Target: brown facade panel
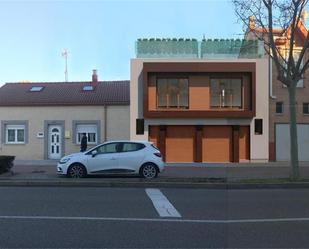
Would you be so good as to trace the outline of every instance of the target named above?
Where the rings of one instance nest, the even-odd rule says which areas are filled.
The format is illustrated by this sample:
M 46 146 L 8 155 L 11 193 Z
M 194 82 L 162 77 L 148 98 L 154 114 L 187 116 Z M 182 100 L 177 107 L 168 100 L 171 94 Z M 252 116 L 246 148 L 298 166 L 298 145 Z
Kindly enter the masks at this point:
M 149 141 L 154 143 L 155 146 L 158 147 L 159 130 L 159 126 L 149 126 Z
M 275 146 L 275 142 L 269 142 L 269 161 L 276 161 L 276 155 Z
M 255 116 L 255 63 L 222 63 L 224 62 L 215 63 L 158 63 L 144 63 L 143 73 L 144 83 L 144 117 L 149 118 L 164 118 L 168 117 L 183 118 L 199 118 L 203 117 L 222 118 L 251 118 Z M 189 105 L 183 108 L 157 108 L 157 92 L 156 85 L 157 77 L 174 78 L 186 78 L 189 80 L 188 99 Z M 239 78 L 242 82 L 242 107 L 220 108 L 211 107 L 210 98 L 211 91 L 210 86 L 211 78 Z
M 194 148 L 195 126 L 167 126 L 166 133 L 166 161 L 169 162 L 193 162 L 194 160 Z
M 250 159 L 250 127 L 248 126 L 240 126 L 239 133 L 239 158 L 240 162 L 243 161 L 249 161 Z
M 203 154 L 202 158 L 203 162 L 230 162 L 233 160 L 232 135 L 232 126 L 204 126 L 203 131 Z

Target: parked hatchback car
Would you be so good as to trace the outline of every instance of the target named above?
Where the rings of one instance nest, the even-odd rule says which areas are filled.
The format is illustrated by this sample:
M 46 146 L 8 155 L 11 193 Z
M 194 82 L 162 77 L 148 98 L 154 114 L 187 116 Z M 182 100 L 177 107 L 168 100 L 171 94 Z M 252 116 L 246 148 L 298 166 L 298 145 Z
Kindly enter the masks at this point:
M 85 177 L 88 175 L 110 173 L 122 173 L 139 174 L 145 178 L 153 178 L 157 177 L 158 173 L 164 171 L 164 163 L 160 152 L 151 142 L 145 141 L 112 141 L 110 142 L 106 142 L 88 150 L 88 151 L 72 154 L 61 158 L 57 166 L 57 173 L 63 175 L 73 178 L 80 178 Z

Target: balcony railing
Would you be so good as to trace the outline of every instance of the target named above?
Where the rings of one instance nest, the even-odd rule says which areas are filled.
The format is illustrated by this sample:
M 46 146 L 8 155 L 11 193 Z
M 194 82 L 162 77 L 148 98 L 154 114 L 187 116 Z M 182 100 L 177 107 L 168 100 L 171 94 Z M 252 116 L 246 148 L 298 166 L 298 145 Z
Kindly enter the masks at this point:
M 136 43 L 136 58 L 190 58 L 213 59 L 240 58 L 261 58 L 264 54 L 264 46 L 262 42 L 257 40 L 226 39 L 203 39 L 202 41 L 198 41 L 195 39 L 156 39 L 153 38 L 149 39 L 138 39 Z

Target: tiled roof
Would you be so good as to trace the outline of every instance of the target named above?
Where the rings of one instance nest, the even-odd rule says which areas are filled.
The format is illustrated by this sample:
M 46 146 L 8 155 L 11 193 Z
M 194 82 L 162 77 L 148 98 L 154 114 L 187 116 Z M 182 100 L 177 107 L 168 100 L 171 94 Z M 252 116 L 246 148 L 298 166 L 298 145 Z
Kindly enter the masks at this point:
M 90 86 L 93 82 L 55 82 L 49 83 L 45 82 L 39 83 L 7 83 L 0 88 L 0 106 L 54 106 L 71 105 L 69 106 L 78 105 L 129 105 L 130 101 L 129 86 L 129 81 L 99 81 L 95 86 L 93 91 L 84 91 L 83 86 Z M 29 91 L 33 86 L 38 87 L 43 87 L 41 91 Z

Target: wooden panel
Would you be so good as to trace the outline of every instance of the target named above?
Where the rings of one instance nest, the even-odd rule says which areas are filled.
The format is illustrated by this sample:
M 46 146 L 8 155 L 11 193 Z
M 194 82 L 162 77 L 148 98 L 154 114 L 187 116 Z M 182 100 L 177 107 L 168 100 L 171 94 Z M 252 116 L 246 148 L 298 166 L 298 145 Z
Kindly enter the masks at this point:
M 239 133 L 239 160 L 241 161 L 245 161 L 250 160 L 250 130 L 249 126 L 240 126 Z
M 149 126 L 149 141 L 153 142 L 156 147 L 158 147 L 158 142 L 159 130 L 159 126 Z
M 197 75 L 190 75 L 189 78 L 189 110 L 209 110 L 209 105 L 210 101 L 209 96 L 209 76 L 204 74 L 203 75 L 199 74 Z
M 233 158 L 232 149 L 232 126 L 205 126 L 203 129 L 203 157 L 202 155 L 203 162 L 231 162 Z
M 167 126 L 166 135 L 166 161 L 169 162 L 193 162 L 194 160 L 194 147 L 195 127 L 193 126 Z

